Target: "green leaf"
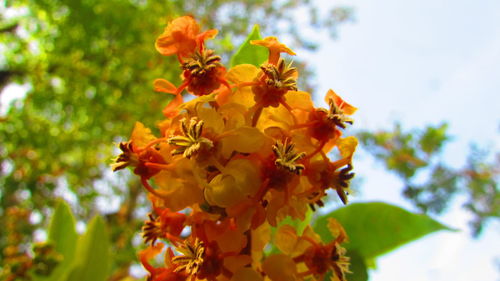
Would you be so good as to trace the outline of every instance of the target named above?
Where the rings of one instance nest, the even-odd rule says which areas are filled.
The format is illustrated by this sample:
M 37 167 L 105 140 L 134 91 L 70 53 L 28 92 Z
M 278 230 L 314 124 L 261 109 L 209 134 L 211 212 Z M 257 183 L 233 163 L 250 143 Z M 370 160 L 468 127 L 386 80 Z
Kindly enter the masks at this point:
M 251 32 L 235 54 L 231 59 L 230 64 L 231 67 L 241 64 L 251 64 L 256 66 L 260 66 L 268 57 L 268 50 L 264 47 L 250 44 L 250 40 L 258 40 L 262 39 L 261 34 L 260 36 L 259 26 L 255 25 Z
M 33 281 L 58 281 L 69 272 L 74 261 L 75 253 L 78 237 L 75 226 L 75 220 L 70 207 L 66 202 L 62 200 L 58 202 L 50 222 L 48 233 L 48 242 L 53 245 L 56 252 L 62 255 L 63 259 L 57 266 L 49 276 L 33 276 Z
M 350 265 L 349 269 L 352 273 L 348 273 L 347 276 L 347 280 L 352 281 L 367 281 L 368 279 L 368 272 L 366 263 L 363 257 L 356 250 L 352 250 L 347 254 L 350 258 Z
M 110 243 L 108 235 L 105 228 L 105 224 L 103 220 L 100 216 L 96 216 L 89 222 L 87 232 L 79 238 L 78 245 L 77 245 L 75 262 L 71 271 L 66 279 L 68 281 L 103 281 L 107 279 L 111 262 L 110 249 Z
M 48 241 L 53 244 L 56 251 L 64 256 L 64 263 L 73 259 L 75 250 L 78 237 L 75 226 L 76 223 L 70 207 L 66 202 L 60 201 L 57 205 L 54 213 L 50 223 L 48 235 Z
M 327 220 L 331 217 L 337 219 L 344 227 L 349 237 L 349 241 L 346 245 L 349 254 L 349 250 L 355 250 L 364 258 L 365 262 L 369 262 L 376 257 L 433 232 L 441 230 L 453 230 L 425 215 L 411 213 L 401 208 L 381 202 L 375 202 L 371 203 L 355 203 L 335 210 L 329 214 L 318 218 L 314 227 L 315 231 L 327 242 L 331 241 L 333 238 L 327 227 Z

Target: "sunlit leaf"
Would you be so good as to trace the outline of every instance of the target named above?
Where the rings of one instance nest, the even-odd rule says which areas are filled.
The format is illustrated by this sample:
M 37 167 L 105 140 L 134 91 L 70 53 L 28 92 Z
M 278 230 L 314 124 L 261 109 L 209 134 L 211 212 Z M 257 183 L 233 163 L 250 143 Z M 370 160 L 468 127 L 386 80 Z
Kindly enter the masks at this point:
M 427 216 L 422 214 L 415 214 L 398 207 L 389 204 L 378 202 L 371 203 L 355 203 L 338 209 L 326 215 L 319 218 L 316 222 L 314 228 L 325 242 L 333 239 L 327 227 L 327 219 L 330 217 L 337 219 L 344 227 L 349 237 L 349 243 L 345 244 L 348 250 L 355 250 L 367 261 L 397 248 L 398 247 L 422 237 L 433 232 L 441 230 L 452 230 Z
M 258 40 L 262 39 L 261 34 L 260 36 L 259 26 L 255 25 L 250 33 L 247 38 L 232 58 L 230 63 L 231 67 L 240 64 L 251 64 L 257 66 L 261 65 L 268 57 L 268 50 L 264 47 L 258 46 L 250 44 L 250 40 Z

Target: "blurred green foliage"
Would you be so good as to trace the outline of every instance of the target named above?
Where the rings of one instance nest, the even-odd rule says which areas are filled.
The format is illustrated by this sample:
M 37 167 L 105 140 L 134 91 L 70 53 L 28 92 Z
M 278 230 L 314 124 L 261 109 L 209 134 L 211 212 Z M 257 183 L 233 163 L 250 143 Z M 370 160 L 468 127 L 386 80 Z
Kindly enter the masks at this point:
M 126 139 L 136 120 L 140 120 L 149 127 L 154 127 L 162 108 L 169 102 L 169 96 L 153 92 L 152 81 L 159 77 L 178 83 L 179 67 L 174 58 L 161 57 L 154 48 L 154 41 L 162 32 L 167 21 L 179 15 L 194 14 L 204 29 L 217 28 L 222 36 L 217 39 L 222 47 L 218 52 L 228 56 L 256 23 L 260 23 L 264 34 L 274 35 L 283 34 L 293 43 L 293 47 L 314 48 L 316 44 L 300 33 L 304 23 L 297 21 L 298 11 L 309 14 L 309 27 L 334 33 L 338 23 L 352 19 L 350 9 L 339 7 L 326 13 L 309 1 L 174 0 L 164 1 L 120 0 L 23 0 L 1 1 L 0 28 L 0 90 L 12 83 L 23 85 L 27 92 L 23 98 L 13 103 L 0 121 L 0 203 L 0 224 L 6 225 L 9 211 L 25 214 L 24 223 L 19 222 L 14 226 L 17 237 L 10 237 L 5 227 L 0 229 L 0 265 L 11 253 L 7 250 L 15 248 L 12 253 L 24 253 L 34 231 L 42 228 L 60 196 L 70 199 L 78 221 L 87 221 L 98 212 L 106 212 L 115 254 L 114 277 L 124 275 L 135 256 L 132 239 L 142 223 L 136 217 L 144 202 L 144 195 L 138 182 L 125 174 L 111 177 L 108 165 L 115 149 L 113 144 Z
M 76 222 L 69 205 L 60 200 L 57 204 L 49 226 L 48 241 L 33 245 L 33 258 L 24 259 L 15 263 L 9 260 L 0 276 L 1 280 L 21 280 L 44 281 L 106 281 L 110 273 L 111 257 L 110 241 L 104 220 L 100 216 L 96 216 L 88 223 L 87 228 L 84 234 L 78 235 L 76 231 Z
M 478 236 L 488 220 L 495 218 L 500 218 L 500 195 L 497 182 L 500 175 L 500 153 L 493 155 L 494 159 L 489 159 L 492 155 L 487 151 L 480 149 L 474 145 L 469 152 L 464 151 L 464 157 L 468 154 L 465 165 L 458 168 L 449 166 L 442 158 L 445 145 L 451 138 L 447 133 L 448 125 L 444 123 L 436 126 L 431 125 L 422 129 L 403 131 L 401 124 L 395 124 L 393 129 L 376 132 L 369 132 L 365 131 L 358 133 L 358 137 L 366 149 L 390 171 L 396 174 L 404 182 L 403 196 L 424 212 L 439 214 L 443 212 L 456 195 L 463 195 L 466 199 L 464 207 L 470 211 L 473 216 L 470 225 L 474 236 Z

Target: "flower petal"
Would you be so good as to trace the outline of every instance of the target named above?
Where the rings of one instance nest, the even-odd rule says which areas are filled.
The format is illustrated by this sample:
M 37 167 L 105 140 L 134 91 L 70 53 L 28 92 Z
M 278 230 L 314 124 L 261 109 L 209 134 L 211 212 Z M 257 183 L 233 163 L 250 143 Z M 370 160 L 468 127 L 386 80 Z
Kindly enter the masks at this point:
M 292 258 L 286 255 L 282 254 L 276 254 L 268 257 L 263 263 L 262 268 L 265 273 L 270 277 L 272 281 L 292 281 L 297 280 L 296 276 L 297 272 L 296 265 Z
M 156 139 L 149 128 L 145 127 L 141 122 L 136 122 L 133 131 L 132 130 L 131 140 L 134 146 L 139 147 L 145 146 L 146 145 L 150 142 Z
M 250 43 L 254 45 L 256 45 L 263 46 L 267 48 L 272 52 L 280 52 L 278 53 L 284 52 L 290 55 L 296 55 L 291 49 L 284 44 L 280 42 L 279 42 L 277 38 L 273 36 L 268 36 L 270 37 L 267 37 L 262 40 L 251 40 Z
M 357 110 L 357 108 L 351 105 L 346 102 L 332 90 L 330 89 L 327 93 L 325 97 L 325 100 L 328 105 L 330 99 L 333 99 L 334 103 L 342 110 L 344 114 L 349 115 L 350 115 L 354 114 Z
M 175 94 L 177 92 L 177 88 L 170 82 L 164 79 L 157 79 L 153 82 L 154 90 L 154 91 L 158 92 L 162 92 L 171 94 Z
M 337 142 L 337 146 L 339 150 L 342 157 L 352 159 L 355 150 L 358 144 L 358 142 L 357 138 L 353 136 L 349 136 L 349 137 L 339 139 Z
M 264 280 L 260 274 L 253 269 L 251 268 L 243 268 L 235 272 L 230 281 L 262 281 Z

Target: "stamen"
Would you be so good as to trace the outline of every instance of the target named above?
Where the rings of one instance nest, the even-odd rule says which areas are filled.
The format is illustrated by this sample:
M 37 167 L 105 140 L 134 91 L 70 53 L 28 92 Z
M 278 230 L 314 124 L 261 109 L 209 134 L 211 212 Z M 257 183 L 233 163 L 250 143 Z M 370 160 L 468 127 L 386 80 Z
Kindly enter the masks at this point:
M 307 155 L 303 152 L 297 154 L 294 149 L 294 144 L 288 142 L 287 138 L 283 144 L 277 142 L 272 148 L 275 155 L 277 159 L 275 161 L 275 165 L 281 168 L 285 169 L 298 175 L 300 175 L 305 166 L 301 164 L 295 163 Z
M 176 272 L 185 271 L 189 274 L 192 275 L 196 274 L 199 270 L 204 260 L 204 256 L 205 250 L 203 243 L 197 239 L 196 239 L 193 245 L 186 241 L 183 245 L 175 249 L 185 255 L 173 257 L 172 262 L 177 266 L 174 271 Z
M 337 126 L 343 129 L 347 128 L 345 123 L 352 125 L 354 123 L 354 119 L 351 118 L 346 116 L 340 108 L 340 107 L 336 105 L 333 99 L 330 99 L 329 102 L 330 109 L 328 115 L 328 119 L 332 122 Z
M 133 142 L 130 141 L 126 142 L 120 142 L 119 147 L 122 152 L 118 157 L 114 159 L 114 163 L 111 165 L 113 173 L 114 172 L 123 169 L 129 166 L 133 166 L 138 164 L 139 161 L 137 156 L 133 151 L 132 143 Z
M 210 140 L 201 136 L 204 123 L 202 120 L 198 121 L 197 118 L 191 118 L 188 126 L 187 121 L 185 118 L 180 121 L 181 123 L 181 130 L 184 136 L 173 136 L 168 139 L 168 143 L 175 145 L 180 147 L 172 151 L 172 155 L 183 154 L 183 156 L 189 159 L 194 155 L 198 153 L 203 147 L 208 148 L 212 148 L 214 143 Z
M 270 64 L 262 65 L 260 68 L 264 73 L 266 77 L 264 81 L 269 87 L 273 87 L 279 89 L 297 91 L 296 78 L 295 79 L 296 68 L 291 66 L 293 64 L 291 63 L 287 66 L 284 61 L 284 60 L 280 58 L 277 66 Z
M 197 52 L 190 58 L 182 64 L 182 69 L 190 72 L 192 76 L 200 77 L 204 76 L 209 72 L 218 67 L 222 67 L 221 62 L 221 57 L 213 54 L 215 53 L 211 50 L 205 50 L 202 52 Z

